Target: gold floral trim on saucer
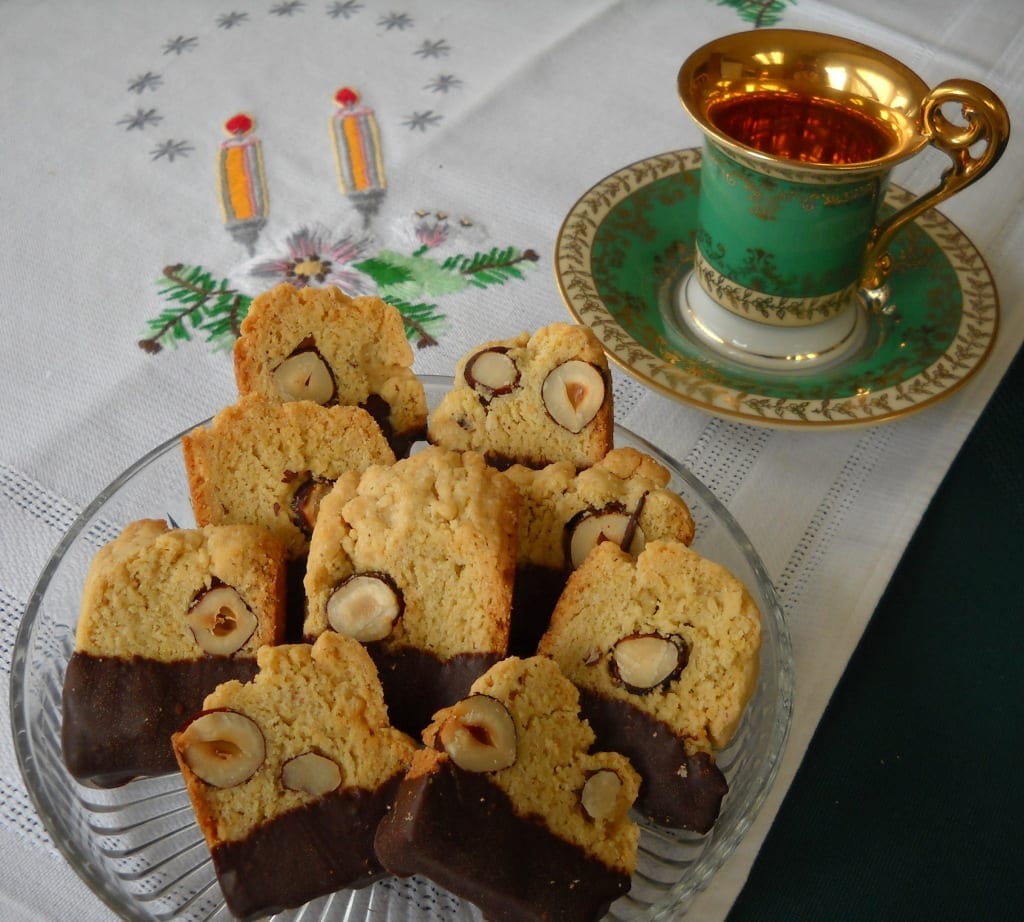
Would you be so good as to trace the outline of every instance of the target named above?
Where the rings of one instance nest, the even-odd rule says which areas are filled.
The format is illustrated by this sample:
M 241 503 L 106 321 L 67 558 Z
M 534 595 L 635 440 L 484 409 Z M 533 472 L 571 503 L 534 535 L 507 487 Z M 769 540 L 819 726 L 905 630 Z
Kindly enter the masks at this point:
M 885 309 L 870 312 L 864 346 L 838 363 L 806 371 L 756 369 L 710 351 L 679 322 L 672 308 L 679 287 L 693 267 L 701 152 L 695 148 L 660 154 L 619 169 L 584 193 L 564 219 L 555 246 L 555 274 L 569 313 L 594 331 L 613 360 L 650 387 L 673 398 L 719 416 L 763 426 L 821 428 L 868 425 L 901 417 L 932 405 L 954 392 L 975 374 L 990 354 L 998 326 L 998 297 L 992 276 L 980 252 L 957 227 L 933 208 L 900 232 L 891 248 L 894 262 Z M 907 191 L 891 186 L 885 201 L 892 210 L 913 198 Z

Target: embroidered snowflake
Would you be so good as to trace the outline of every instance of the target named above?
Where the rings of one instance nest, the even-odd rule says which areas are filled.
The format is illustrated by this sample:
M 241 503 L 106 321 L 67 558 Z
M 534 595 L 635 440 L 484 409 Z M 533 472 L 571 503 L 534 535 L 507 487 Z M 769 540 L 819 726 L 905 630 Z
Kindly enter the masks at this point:
M 442 39 L 436 41 L 424 40 L 414 54 L 423 58 L 440 58 L 448 55 L 451 49 L 446 40 Z
M 447 93 L 451 90 L 462 86 L 462 80 L 451 74 L 441 74 L 423 87 L 434 93 Z
M 194 50 L 198 43 L 198 37 L 191 37 L 179 36 L 166 42 L 163 47 L 163 55 L 174 54 L 179 56 L 188 51 Z
M 415 112 L 408 116 L 403 120 L 402 124 L 412 130 L 418 130 L 424 133 L 428 127 L 433 127 L 441 121 L 443 116 L 430 110 L 423 112 Z
M 373 290 L 369 279 L 351 265 L 366 256 L 370 246 L 369 238 L 355 238 L 350 234 L 333 240 L 326 229 L 302 227 L 286 239 L 287 254 L 268 258 L 254 264 L 249 271 L 254 277 L 289 282 L 297 288 L 312 286 L 336 285 L 349 295 L 367 294 Z
M 140 95 L 147 90 L 154 91 L 162 84 L 162 76 L 151 72 L 147 72 L 137 77 L 129 84 L 128 91 Z
M 409 28 L 413 25 L 413 20 L 408 14 L 402 13 L 390 13 L 379 18 L 377 24 L 388 31 L 395 29 L 402 30 Z
M 195 149 L 189 142 L 183 141 L 167 140 L 159 145 L 150 152 L 151 158 L 154 161 L 161 159 L 166 159 L 171 163 L 178 157 L 185 157 Z
M 282 17 L 287 16 L 291 16 L 297 12 L 301 11 L 305 4 L 302 0 L 287 0 L 287 2 L 280 3 L 270 8 L 270 13 Z
M 134 114 L 130 114 L 125 116 L 116 123 L 119 125 L 124 125 L 126 130 L 143 129 L 149 126 L 155 125 L 161 121 L 163 117 L 158 114 L 156 109 L 146 109 L 138 108 Z
M 248 20 L 249 14 L 246 12 L 232 12 L 220 15 L 216 20 L 218 28 L 226 29 L 230 29 L 239 25 Z
M 336 2 L 330 5 L 327 10 L 327 14 L 332 18 L 342 18 L 347 19 L 363 8 L 363 4 L 353 0 L 344 0 L 344 2 Z

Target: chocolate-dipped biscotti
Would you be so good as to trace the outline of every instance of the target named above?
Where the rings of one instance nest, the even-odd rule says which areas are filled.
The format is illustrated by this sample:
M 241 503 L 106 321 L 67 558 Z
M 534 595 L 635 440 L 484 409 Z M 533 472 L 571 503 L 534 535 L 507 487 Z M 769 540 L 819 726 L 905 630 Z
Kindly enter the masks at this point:
M 297 288 L 285 282 L 256 297 L 250 306 L 234 348 L 235 377 L 240 396 L 256 392 L 267 399 L 283 402 L 309 400 L 324 406 L 343 405 L 363 407 L 375 418 L 398 458 L 406 456 L 412 443 L 425 436 L 427 408 L 423 385 L 412 371 L 413 353 L 406 336 L 403 317 L 396 307 L 376 297 L 350 297 L 334 286 Z
M 353 406 L 322 406 L 310 401 L 279 403 L 254 393 L 221 410 L 207 427 L 198 427 L 182 438 L 183 455 L 196 520 L 200 525 L 244 522 L 262 525 L 279 537 L 294 560 L 306 555 L 319 501 L 343 472 L 394 462 L 394 455 L 378 425 L 366 411 Z
M 634 554 L 654 539 L 673 539 L 689 545 L 694 535 L 694 522 L 687 504 L 678 494 L 667 488 L 671 475 L 667 469 L 650 456 L 631 448 L 616 448 L 591 467 L 578 472 L 569 462 L 557 462 L 538 471 L 516 464 L 505 472 L 521 493 L 515 590 L 513 600 L 510 652 L 519 655 L 533 655 L 568 576 L 599 542 L 612 541 Z
M 595 735 L 579 717 L 577 691 L 551 660 L 506 658 L 474 683 L 470 696 L 439 712 L 422 736 L 426 747 L 415 754 L 411 768 L 399 786 L 395 806 L 381 822 L 374 844 L 384 866 L 397 875 L 421 874 L 477 906 L 492 922 L 526 922 L 557 919 L 566 922 L 596 922 L 615 899 L 628 891 L 635 866 L 639 831 L 628 815 L 640 780 L 625 757 L 615 752 L 591 752 Z
M 340 889 L 364 887 L 384 874 L 373 848 L 374 834 L 417 747 L 412 739 L 390 727 L 380 685 L 372 662 L 360 643 L 332 632 L 321 636 L 314 645 L 292 644 L 261 648 L 258 654 L 259 671 L 250 683 L 228 682 L 206 697 L 202 711 L 173 735 L 173 746 L 199 826 L 204 834 L 229 911 L 241 920 L 268 915 Z
M 550 628 L 540 642 L 539 652 L 552 657 L 581 691 L 581 711 L 594 729 L 600 746 L 625 753 L 644 779 L 636 805 L 638 811 L 658 824 L 705 832 L 713 826 L 728 786 L 715 761 L 715 751 L 727 745 L 756 686 L 761 638 L 760 613 L 743 584 L 722 567 L 679 542 L 653 540 L 635 559 L 610 541 L 598 545 L 571 577 L 553 613 Z
M 138 520 L 95 554 L 86 577 L 73 652 L 66 671 L 63 698 L 62 744 L 65 761 L 73 778 L 100 786 L 118 785 L 137 777 L 174 771 L 176 765 L 169 736 L 221 681 L 250 678 L 256 670 L 256 651 L 261 645 L 279 643 L 284 631 L 285 583 L 285 550 L 279 541 L 262 528 L 249 525 L 208 526 L 202 529 L 171 528 L 162 520 Z
M 518 493 L 504 475 L 488 466 L 480 455 L 429 447 L 405 460 L 343 475 L 322 502 L 311 544 L 304 583 L 307 602 L 304 635 L 309 640 L 327 631 L 338 631 L 366 643 L 380 674 L 393 725 L 418 736 L 436 710 L 464 696 L 474 680 L 507 653 L 514 566 Z
M 568 461 L 579 469 L 594 464 L 611 449 L 614 429 L 612 390 L 606 355 L 592 330 L 578 325 L 553 323 L 530 334 L 482 344 L 457 362 L 454 384 L 428 419 L 428 441 L 453 450 L 473 450 L 484 454 L 490 464 L 502 468 L 516 462 L 535 469 L 557 461 Z

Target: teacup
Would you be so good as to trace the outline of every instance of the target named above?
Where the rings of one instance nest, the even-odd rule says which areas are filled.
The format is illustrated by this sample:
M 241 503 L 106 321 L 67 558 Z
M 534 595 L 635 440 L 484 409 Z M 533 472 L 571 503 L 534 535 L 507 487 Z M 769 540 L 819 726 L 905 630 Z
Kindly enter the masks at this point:
M 863 338 L 865 302 L 875 309 L 886 302 L 892 237 L 908 222 L 982 176 L 1000 158 L 1010 134 L 1007 108 L 989 88 L 968 79 L 947 80 L 933 89 L 902 63 L 871 47 L 840 37 L 809 31 L 768 29 L 723 36 L 690 54 L 678 73 L 678 90 L 683 107 L 701 129 L 704 138 L 693 271 L 683 286 L 681 304 L 685 321 L 707 341 L 739 359 L 773 367 L 802 367 L 848 354 Z M 882 221 L 879 214 L 892 168 L 932 144 L 953 160 L 936 187 Z M 959 106 L 961 124 L 946 117 L 943 107 Z

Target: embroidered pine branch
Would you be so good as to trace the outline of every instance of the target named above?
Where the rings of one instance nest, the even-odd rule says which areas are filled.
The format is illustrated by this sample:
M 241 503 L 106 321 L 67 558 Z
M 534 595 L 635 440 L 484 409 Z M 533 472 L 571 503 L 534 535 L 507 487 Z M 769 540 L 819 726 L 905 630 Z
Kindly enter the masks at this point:
M 241 322 L 245 317 L 252 299 L 230 288 L 225 280 L 215 281 L 211 274 L 199 266 L 185 267 L 182 263 L 165 267 L 158 285 L 162 296 L 173 304 L 148 323 L 150 336 L 139 341 L 138 346 L 150 354 L 159 353 L 164 346 L 191 341 L 194 332 L 202 332 L 209 343 L 222 344 L 238 337 Z
M 532 249 L 521 251 L 514 247 L 501 248 L 493 248 L 487 253 L 477 253 L 470 256 L 458 255 L 450 257 L 441 264 L 444 269 L 458 272 L 467 278 L 469 283 L 482 288 L 492 284 L 501 284 L 511 278 L 522 279 L 524 275 L 519 265 L 525 263 L 534 263 L 539 261 L 539 255 Z
M 384 300 L 396 307 L 402 315 L 406 330 L 407 337 L 412 340 L 415 336 L 417 349 L 437 345 L 437 341 L 428 329 L 440 324 L 444 318 L 438 311 L 436 305 L 421 303 L 412 303 L 395 297 L 385 296 Z
M 482 288 L 524 278 L 524 267 L 540 260 L 536 251 L 494 247 L 488 251 L 450 257 L 443 262 L 430 258 L 425 247 L 410 255 L 383 250 L 350 266 L 375 281 L 379 297 L 396 307 L 402 315 L 407 336 L 419 348 L 437 345 L 436 333 L 444 323 L 445 317 L 436 304 L 422 300 L 460 292 L 470 285 Z M 168 304 L 158 316 L 148 321 L 149 336 L 138 341 L 139 348 L 153 354 L 199 335 L 216 348 L 227 348 L 240 335 L 240 327 L 253 299 L 230 287 L 226 280 L 218 280 L 200 266 L 186 266 L 180 263 L 166 267 L 157 283 L 162 297 Z
M 741 18 L 752 24 L 754 28 L 770 27 L 776 25 L 782 20 L 784 11 L 787 4 L 793 4 L 796 0 L 718 0 L 718 6 L 730 6 L 736 9 Z

